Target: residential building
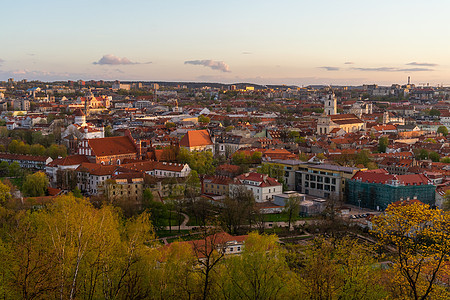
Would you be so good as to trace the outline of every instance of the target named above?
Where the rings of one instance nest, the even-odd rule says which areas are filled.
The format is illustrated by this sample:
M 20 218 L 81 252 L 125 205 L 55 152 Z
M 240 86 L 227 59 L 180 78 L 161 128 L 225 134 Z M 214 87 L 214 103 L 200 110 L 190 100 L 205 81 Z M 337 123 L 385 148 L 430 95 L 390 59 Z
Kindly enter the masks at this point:
M 347 189 L 346 194 L 348 203 L 362 207 L 378 210 L 385 210 L 389 204 L 397 201 L 417 199 L 427 204 L 431 205 L 435 205 L 435 187 L 425 174 L 394 175 L 389 173 L 383 169 L 376 170 L 362 171 L 357 172 L 352 178 L 347 180 Z
M 106 180 L 111 178 L 117 170 L 118 166 L 109 165 L 105 165 L 93 163 L 82 163 L 77 169 L 76 168 L 78 181 L 77 186 L 82 192 L 87 193 L 91 195 L 97 195 L 99 191 L 97 187 Z
M 282 184 L 275 179 L 268 176 L 268 175 L 256 173 L 246 173 L 238 176 L 234 178 L 233 183 L 229 184 L 230 195 L 234 195 L 239 187 L 243 187 L 253 192 L 254 197 L 256 202 L 263 202 L 267 201 L 272 200 L 273 196 L 282 192 Z
M 230 177 L 224 176 L 214 175 L 216 176 L 207 176 L 203 179 L 202 186 L 203 193 L 207 194 L 218 195 L 223 195 L 227 196 L 229 193 L 229 186 L 233 181 Z
M 112 176 L 109 180 L 103 181 L 98 187 L 100 194 L 104 194 L 110 201 L 126 200 L 128 204 L 132 204 L 136 206 L 140 206 L 142 202 L 142 199 L 144 187 L 144 174 L 137 172 L 131 173 L 124 173 Z
M 24 168 L 37 170 L 41 170 L 45 171 L 46 167 L 46 165 L 52 161 L 53 160 L 51 157 L 45 156 L 40 156 L 26 155 L 6 153 L 0 153 L 0 161 L 5 161 L 9 164 L 16 162 L 20 165 L 21 168 Z

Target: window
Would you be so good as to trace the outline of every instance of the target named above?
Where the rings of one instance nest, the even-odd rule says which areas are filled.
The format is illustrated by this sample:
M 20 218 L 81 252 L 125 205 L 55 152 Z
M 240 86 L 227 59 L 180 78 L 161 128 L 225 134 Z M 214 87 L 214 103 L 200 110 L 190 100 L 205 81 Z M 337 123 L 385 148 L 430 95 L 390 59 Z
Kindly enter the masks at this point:
M 323 182 L 323 177 L 321 176 L 317 176 L 317 182 Z
M 310 186 L 312 186 L 310 187 L 315 189 L 316 187 L 316 183 L 315 182 L 311 182 Z
M 325 177 L 325 183 L 330 183 L 330 178 L 329 177 Z
M 336 179 L 334 178 L 332 178 L 332 184 L 336 184 Z
M 317 184 L 317 189 L 322 190 L 323 190 L 323 184 Z
M 234 248 L 232 247 L 229 248 L 230 252 L 233 252 Z

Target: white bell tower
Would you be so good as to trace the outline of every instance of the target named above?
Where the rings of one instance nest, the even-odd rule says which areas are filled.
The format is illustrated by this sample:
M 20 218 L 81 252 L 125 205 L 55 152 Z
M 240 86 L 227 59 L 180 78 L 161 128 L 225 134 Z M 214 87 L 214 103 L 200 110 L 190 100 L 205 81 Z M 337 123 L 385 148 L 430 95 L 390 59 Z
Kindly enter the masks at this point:
M 337 101 L 335 96 L 334 93 L 330 93 L 325 97 L 324 106 L 324 111 L 326 115 L 336 115 L 337 113 Z

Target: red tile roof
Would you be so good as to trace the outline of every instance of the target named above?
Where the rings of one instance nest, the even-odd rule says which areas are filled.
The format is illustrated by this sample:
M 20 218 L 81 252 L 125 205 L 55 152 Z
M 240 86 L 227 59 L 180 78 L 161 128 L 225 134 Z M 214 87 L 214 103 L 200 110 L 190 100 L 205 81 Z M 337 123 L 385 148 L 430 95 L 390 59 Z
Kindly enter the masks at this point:
M 401 185 L 424 185 L 429 184 L 430 180 L 423 174 L 394 175 L 390 174 L 384 169 L 376 169 L 378 170 L 358 171 L 352 178 L 352 180 L 356 180 L 369 183 L 389 184 L 393 181 L 397 181 Z
M 88 140 L 89 145 L 93 152 L 94 156 L 107 156 L 125 154 L 137 153 L 137 149 L 136 149 L 135 145 L 128 136 L 121 136 L 117 137 L 111 137 L 92 139 Z
M 180 146 L 188 147 L 192 147 L 209 145 L 213 145 L 211 138 L 207 130 L 191 130 L 186 133 L 183 137 L 180 142 Z
M 272 178 L 265 174 L 263 174 L 251 172 L 252 173 L 245 173 L 238 176 L 234 178 L 234 182 L 238 184 L 243 184 L 245 180 L 246 181 L 250 181 L 257 182 L 259 187 L 263 187 L 276 186 L 282 185 L 276 179 Z
M 89 161 L 85 155 L 73 155 L 63 158 L 58 158 L 49 163 L 48 166 L 52 167 L 59 166 L 68 166 L 79 165 L 84 162 L 89 162 Z

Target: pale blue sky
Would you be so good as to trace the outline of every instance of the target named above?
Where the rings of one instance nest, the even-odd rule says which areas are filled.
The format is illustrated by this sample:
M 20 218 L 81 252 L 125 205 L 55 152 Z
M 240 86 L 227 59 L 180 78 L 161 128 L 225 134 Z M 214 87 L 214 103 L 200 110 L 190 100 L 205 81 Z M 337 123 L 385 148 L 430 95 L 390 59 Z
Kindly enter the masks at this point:
M 254 0 L 205 1 L 201 0 L 182 1 L 106 0 L 75 1 L 61 0 L 26 0 L 1 3 L 2 16 L 0 20 L 0 81 L 9 77 L 47 80 L 66 79 L 98 79 L 188 81 L 208 81 L 231 82 L 248 81 L 257 83 L 318 84 L 405 83 L 408 74 L 416 84 L 425 83 L 450 85 L 450 17 L 450 1 L 440 0 L 429 1 L 397 0 L 386 1 L 326 0 L 306 1 L 280 0 L 276 1 Z

